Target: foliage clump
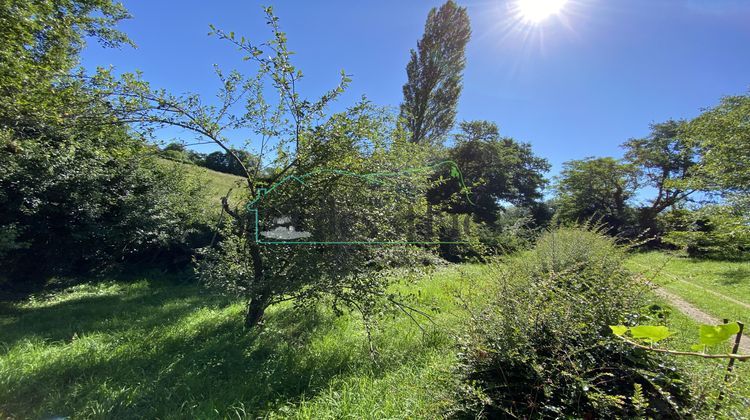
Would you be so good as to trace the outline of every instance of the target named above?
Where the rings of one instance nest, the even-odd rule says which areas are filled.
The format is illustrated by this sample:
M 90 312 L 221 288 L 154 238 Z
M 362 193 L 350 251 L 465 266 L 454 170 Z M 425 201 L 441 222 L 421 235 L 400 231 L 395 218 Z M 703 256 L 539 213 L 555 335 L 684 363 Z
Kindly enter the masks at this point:
M 401 116 L 411 134 L 410 141 L 414 143 L 442 145 L 442 141 L 454 125 L 457 104 L 462 88 L 462 73 L 466 64 L 465 49 L 471 34 L 470 23 L 466 9 L 449 0 L 440 7 L 431 9 L 426 22 L 424 35 L 417 45 L 417 50 L 411 50 L 409 62 L 406 69 L 408 80 L 403 87 L 404 100 L 401 106 Z
M 644 303 L 643 288 L 623 266 L 625 251 L 616 245 L 615 240 L 591 228 L 571 227 L 552 230 L 542 235 L 535 248 L 507 267 L 498 280 L 495 298 L 487 308 L 473 315 L 467 332 L 461 341 L 462 405 L 458 414 L 486 417 L 640 416 L 679 416 L 687 395 L 676 372 L 661 358 L 627 346 L 612 336 L 608 322 L 635 320 Z
M 187 263 L 195 243 L 190 241 L 205 227 L 199 204 L 203 195 L 201 186 L 178 171 L 173 171 L 151 157 L 148 146 L 121 121 L 117 120 L 82 71 L 75 68 L 87 37 L 108 46 L 131 44 L 127 37 L 115 29 L 115 24 L 129 16 L 121 4 L 106 0 L 64 0 L 51 2 L 3 2 L 0 7 L 3 24 L 0 32 L 0 189 L 0 289 L 27 292 L 41 285 L 50 276 L 83 274 L 129 260 L 173 262 L 176 257 Z
M 750 213 L 746 204 L 738 200 L 733 203 L 724 205 L 709 205 L 693 211 L 682 209 L 676 209 L 662 216 L 660 220 L 664 225 L 667 232 L 664 238 L 664 242 L 685 251 L 691 257 L 725 259 L 741 259 L 750 257 Z

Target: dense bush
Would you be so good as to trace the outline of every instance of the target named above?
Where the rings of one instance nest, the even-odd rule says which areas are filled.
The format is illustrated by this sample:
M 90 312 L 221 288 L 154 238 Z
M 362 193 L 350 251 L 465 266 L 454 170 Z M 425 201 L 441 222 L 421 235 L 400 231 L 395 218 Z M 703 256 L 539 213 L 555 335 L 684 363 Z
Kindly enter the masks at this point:
M 660 220 L 667 232 L 663 239 L 664 242 L 686 251 L 690 257 L 734 259 L 750 257 L 750 214 L 744 206 L 736 205 L 710 205 L 694 211 L 686 210 L 674 210 L 664 215 Z
M 171 167 L 148 157 L 141 143 L 128 137 L 123 129 L 76 130 L 69 134 L 62 129 L 27 137 L 8 131 L 3 134 L 0 146 L 7 151 L 0 159 L 4 171 L 0 178 L 0 259 L 4 268 L 2 286 L 23 289 L 38 286 L 47 276 L 78 274 L 132 259 L 155 261 L 165 257 L 171 261 L 183 252 L 205 221 L 202 203 L 203 187 Z M 189 262 L 189 256 L 182 256 L 184 263 Z
M 186 245 L 201 226 L 201 186 L 149 156 L 149 148 L 118 120 L 112 107 L 102 101 L 105 91 L 76 67 L 86 40 L 96 40 L 106 46 L 131 44 L 126 36 L 115 29 L 117 22 L 130 17 L 122 5 L 108 0 L 63 0 L 51 2 L 2 2 L 0 8 L 3 24 L 0 32 L 0 176 L 0 288 L 27 289 L 38 286 L 51 275 L 78 274 L 131 259 L 155 261 L 166 256 L 169 261 L 185 251 Z M 185 264 L 190 257 L 181 256 Z
M 498 280 L 496 297 L 488 308 L 473 315 L 468 331 L 462 340 L 461 364 L 463 405 L 459 414 L 483 417 L 532 417 L 536 418 L 585 417 L 680 416 L 679 405 L 688 395 L 679 385 L 677 374 L 660 358 L 629 347 L 612 337 L 608 325 L 634 320 L 643 304 L 642 288 L 622 266 L 624 253 L 611 238 L 584 228 L 560 228 L 543 234 L 534 249 L 507 268 Z
M 440 229 L 440 240 L 445 241 L 460 241 L 460 244 L 442 244 L 438 250 L 440 257 L 451 262 L 485 262 L 493 257 L 512 254 L 521 251 L 530 249 L 542 229 L 539 225 L 537 208 L 511 206 L 497 212 L 494 222 L 477 221 L 473 214 L 448 214 L 437 224 Z
M 511 207 L 500 212 L 495 222 L 479 230 L 479 241 L 486 247 L 488 254 L 495 255 L 507 255 L 520 251 L 527 250 L 533 246 L 534 240 L 539 233 L 539 229 L 532 210 L 521 207 Z

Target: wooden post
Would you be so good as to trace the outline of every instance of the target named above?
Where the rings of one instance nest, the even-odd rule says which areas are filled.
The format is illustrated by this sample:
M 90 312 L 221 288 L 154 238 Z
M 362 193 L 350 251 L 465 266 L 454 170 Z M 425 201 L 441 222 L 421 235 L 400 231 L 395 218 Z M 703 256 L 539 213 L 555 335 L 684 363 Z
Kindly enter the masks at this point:
M 719 410 L 721 403 L 724 398 L 724 394 L 726 383 L 729 381 L 734 365 L 736 358 L 730 358 L 729 360 L 724 378 L 724 383 L 720 392 L 717 398 L 717 402 L 715 410 Z M 736 336 L 732 351 L 732 354 L 737 354 L 740 344 L 744 329 L 744 324 L 740 321 L 736 321 L 739 326 L 739 330 Z M 728 323 L 728 319 L 724 319 L 724 324 Z

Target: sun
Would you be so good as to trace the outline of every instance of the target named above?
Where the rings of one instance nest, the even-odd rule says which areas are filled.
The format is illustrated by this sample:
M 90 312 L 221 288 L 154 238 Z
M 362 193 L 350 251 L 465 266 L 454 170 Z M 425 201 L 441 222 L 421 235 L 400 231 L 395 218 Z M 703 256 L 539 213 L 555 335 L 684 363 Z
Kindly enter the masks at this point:
M 514 7 L 520 19 L 527 23 L 536 24 L 551 16 L 559 13 L 568 1 L 569 0 L 516 0 Z

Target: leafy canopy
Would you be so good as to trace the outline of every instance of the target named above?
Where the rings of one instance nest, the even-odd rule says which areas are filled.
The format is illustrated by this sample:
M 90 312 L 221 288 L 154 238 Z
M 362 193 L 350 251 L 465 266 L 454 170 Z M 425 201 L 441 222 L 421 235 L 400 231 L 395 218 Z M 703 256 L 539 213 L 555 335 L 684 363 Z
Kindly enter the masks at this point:
M 546 159 L 535 156 L 528 143 L 521 143 L 509 137 L 500 137 L 497 124 L 487 121 L 465 121 L 460 124 L 461 131 L 455 135 L 456 145 L 447 151 L 448 157 L 457 163 L 462 172 L 464 180 L 470 191 L 471 200 L 467 200 L 458 179 L 442 173 L 444 181 L 430 191 L 429 198 L 433 204 L 448 202 L 450 210 L 457 213 L 474 214 L 479 221 L 494 222 L 503 202 L 521 206 L 530 206 L 542 197 L 542 189 L 546 182 L 542 174 L 550 169 Z
M 684 130 L 685 135 L 698 150 L 702 159 L 695 170 L 696 178 L 691 186 L 704 190 L 717 191 L 727 193 L 750 192 L 750 94 L 724 97 L 716 107 L 707 110 L 699 116 L 688 123 Z
M 456 113 L 456 108 L 462 87 L 462 73 L 465 66 L 465 48 L 471 33 L 469 18 L 465 8 L 458 6 L 453 0 L 449 0 L 438 9 L 434 8 L 429 12 L 423 36 L 417 45 L 417 50 L 411 50 L 411 57 L 406 69 L 408 79 L 403 88 L 403 102 L 401 106 L 401 115 L 410 133 L 412 142 L 438 144 L 453 127 Z
M 620 162 L 612 158 L 589 158 L 581 160 L 575 160 L 564 163 L 563 168 L 555 183 L 556 199 L 555 203 L 560 219 L 566 221 L 584 221 L 590 219 L 599 219 L 608 226 L 616 231 L 621 230 L 627 223 L 628 219 L 627 204 L 634 194 L 636 185 L 632 166 Z

